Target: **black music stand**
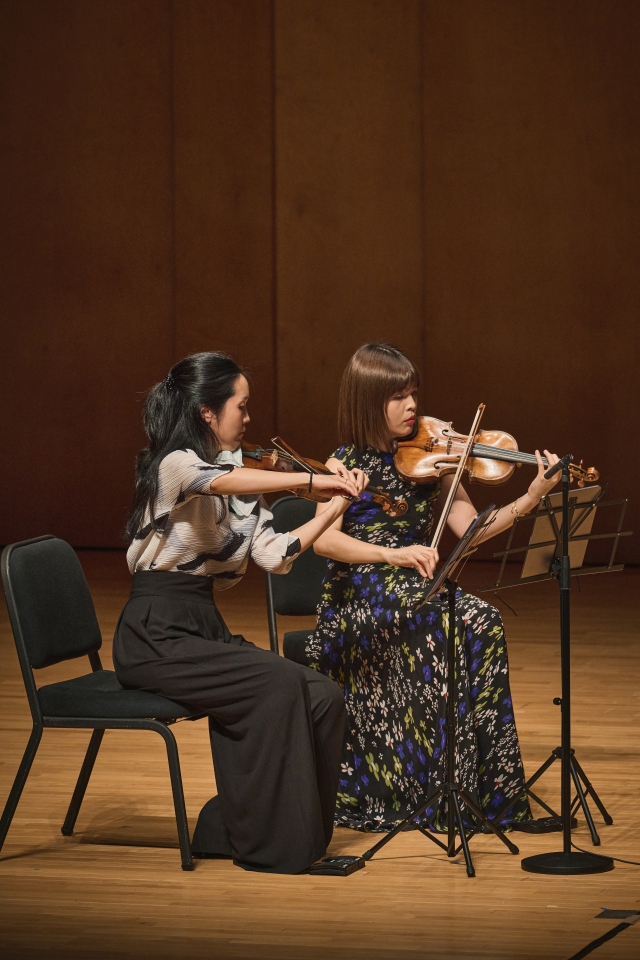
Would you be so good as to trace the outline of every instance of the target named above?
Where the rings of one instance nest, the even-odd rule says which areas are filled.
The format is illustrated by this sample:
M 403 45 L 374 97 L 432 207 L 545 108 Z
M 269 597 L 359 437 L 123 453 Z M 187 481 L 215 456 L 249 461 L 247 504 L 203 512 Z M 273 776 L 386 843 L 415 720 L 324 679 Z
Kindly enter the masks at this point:
M 447 759 L 447 781 L 439 787 L 415 810 L 372 847 L 361 856 L 364 861 L 370 860 L 378 851 L 401 831 L 424 813 L 427 808 L 441 797 L 447 797 L 448 840 L 446 845 L 419 824 L 418 829 L 429 839 L 445 851 L 448 857 L 453 857 L 463 850 L 468 877 L 476 876 L 468 844 L 469 839 L 480 830 L 491 831 L 505 844 L 512 854 L 517 855 L 519 851 L 498 826 L 488 818 L 457 780 L 455 766 L 457 707 L 455 692 L 456 657 L 455 646 L 456 600 L 457 583 L 455 578 L 460 572 L 470 554 L 474 552 L 482 535 L 494 520 L 496 505 L 491 505 L 474 519 L 429 587 L 425 602 L 430 601 L 446 587 L 449 616 L 447 634 L 447 723 L 446 727 Z M 477 824 L 467 835 L 461 812 L 462 806 L 467 806 Z M 461 843 L 456 847 L 456 831 Z
M 590 501 L 578 503 L 576 498 L 570 503 L 570 482 L 569 465 L 572 457 L 568 455 L 546 473 L 547 478 L 562 469 L 562 501 L 559 507 L 552 506 L 550 497 L 544 498 L 537 514 L 517 519 L 512 528 L 506 550 L 494 555 L 503 557 L 497 581 L 494 585 L 480 589 L 480 593 L 553 578 L 557 579 L 560 587 L 560 614 L 562 697 L 553 699 L 562 708 L 562 745 L 554 750 L 548 759 L 525 784 L 524 790 L 556 819 L 558 815 L 529 789 L 557 759 L 561 759 L 561 816 L 563 835 L 563 851 L 524 858 L 521 868 L 531 872 L 557 874 L 582 874 L 603 872 L 613 869 L 613 859 L 599 855 L 571 851 L 571 832 L 573 814 L 579 804 L 584 811 L 594 845 L 601 844 L 586 799 L 587 793 L 594 800 L 606 823 L 613 822 L 579 764 L 571 747 L 570 696 L 570 609 L 571 567 L 570 544 L 610 538 L 614 540 L 608 565 L 586 569 L 582 573 L 591 574 L 621 570 L 624 565 L 614 565 L 615 554 L 620 537 L 630 535 L 630 531 L 621 531 L 627 500 L 603 502 L 601 492 Z M 502 580 L 507 559 L 521 553 L 546 549 L 552 546 L 555 557 L 547 572 L 511 581 Z M 555 539 L 530 544 L 523 548 L 511 547 L 518 521 L 536 520 L 546 511 Z M 614 533 L 596 534 L 588 533 L 579 533 L 596 507 L 621 506 L 617 529 Z M 501 819 L 520 797 L 521 793 L 498 812 Z M 556 515 L 560 511 L 562 515 L 562 528 L 558 527 Z M 576 798 L 571 799 L 571 780 L 576 788 Z

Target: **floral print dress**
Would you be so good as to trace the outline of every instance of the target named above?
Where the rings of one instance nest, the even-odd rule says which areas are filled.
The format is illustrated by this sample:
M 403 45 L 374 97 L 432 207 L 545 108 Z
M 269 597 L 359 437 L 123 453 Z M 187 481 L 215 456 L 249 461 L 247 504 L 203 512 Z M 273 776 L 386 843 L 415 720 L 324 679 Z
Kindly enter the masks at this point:
M 336 824 L 363 830 L 387 831 L 425 801 L 446 779 L 447 597 L 425 602 L 425 580 L 413 569 L 377 563 L 351 564 L 330 560 L 318 612 L 317 627 L 306 649 L 309 664 L 338 682 L 344 690 L 348 725 L 336 811 Z M 457 780 L 490 818 L 523 789 L 524 777 L 510 694 L 505 636 L 499 611 L 487 603 L 459 590 L 457 602 L 456 644 L 457 664 Z M 409 507 L 402 516 L 391 517 L 366 492 L 344 515 L 343 532 L 369 543 L 395 548 L 415 544 L 428 545 L 439 484 L 413 485 L 402 480 L 395 469 L 392 455 L 369 448 L 342 447 L 334 455 L 350 469 L 358 467 L 368 475 L 372 486 L 383 488 L 393 499 L 404 499 Z M 446 799 L 442 799 L 426 810 L 420 825 L 446 831 Z M 507 815 L 507 821 L 531 818 L 527 799 L 521 797 Z M 472 823 L 470 811 L 462 808 L 465 821 Z

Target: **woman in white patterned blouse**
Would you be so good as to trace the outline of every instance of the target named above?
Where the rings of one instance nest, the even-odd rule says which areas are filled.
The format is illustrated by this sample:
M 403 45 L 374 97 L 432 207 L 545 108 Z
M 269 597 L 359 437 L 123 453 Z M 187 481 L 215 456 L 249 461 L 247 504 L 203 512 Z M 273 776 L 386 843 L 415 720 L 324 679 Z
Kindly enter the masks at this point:
M 342 693 L 336 684 L 316 672 L 262 650 L 230 631 L 216 608 L 211 589 L 227 589 L 242 578 L 250 556 L 266 571 L 286 574 L 296 556 L 312 544 L 348 507 L 347 497 L 357 496 L 367 483 L 363 473 L 342 468 L 337 476 L 268 472 L 242 467 L 240 446 L 248 420 L 249 385 L 242 369 L 227 355 L 211 352 L 189 356 L 175 365 L 165 380 L 151 388 L 144 408 L 144 422 L 150 445 L 138 455 L 135 497 L 127 529 L 131 544 L 126 557 L 133 576 L 131 596 L 121 615 L 114 638 L 114 665 L 122 686 L 151 691 L 207 713 L 218 793 L 202 810 L 193 840 L 194 856 L 229 856 L 247 870 L 288 873 L 303 871 L 325 853 L 332 831 L 345 717 Z M 332 497 L 326 512 L 290 533 L 275 533 L 263 494 L 310 485 Z

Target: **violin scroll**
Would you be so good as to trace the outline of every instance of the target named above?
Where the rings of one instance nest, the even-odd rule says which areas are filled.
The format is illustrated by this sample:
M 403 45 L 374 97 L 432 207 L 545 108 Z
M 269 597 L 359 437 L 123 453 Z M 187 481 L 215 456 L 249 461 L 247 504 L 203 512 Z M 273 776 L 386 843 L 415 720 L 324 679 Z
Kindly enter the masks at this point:
M 366 492 L 371 493 L 374 502 L 381 506 L 384 512 L 393 518 L 402 516 L 408 511 L 408 504 L 406 500 L 402 499 L 392 500 L 390 496 L 377 488 L 368 487 Z
M 569 471 L 571 479 L 578 479 L 578 487 L 584 487 L 586 483 L 596 483 L 599 479 L 599 473 L 594 467 L 584 468 L 583 465 L 583 460 L 578 464 L 571 463 L 569 466 Z

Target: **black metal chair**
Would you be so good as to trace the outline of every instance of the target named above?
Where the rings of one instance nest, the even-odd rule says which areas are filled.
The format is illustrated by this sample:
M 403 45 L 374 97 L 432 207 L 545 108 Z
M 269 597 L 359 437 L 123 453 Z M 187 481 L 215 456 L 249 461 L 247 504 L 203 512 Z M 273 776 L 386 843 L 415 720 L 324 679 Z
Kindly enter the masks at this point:
M 266 597 L 271 650 L 278 654 L 279 648 L 276 614 L 287 616 L 300 616 L 315 615 L 322 591 L 322 583 L 327 567 L 327 560 L 314 552 L 310 547 L 295 560 L 289 573 L 285 576 L 266 574 Z M 273 525 L 276 532 L 284 532 L 297 528 L 314 517 L 316 508 L 314 503 L 294 496 L 278 499 L 270 508 L 274 516 Z M 285 657 L 303 665 L 308 665 L 305 648 L 312 631 L 287 631 L 283 638 L 283 652 Z
M 177 744 L 169 725 L 179 720 L 200 718 L 202 714 L 155 694 L 122 688 L 113 671 L 103 670 L 98 653 L 102 640 L 90 591 L 76 554 L 67 543 L 50 535 L 10 545 L 3 550 L 1 561 L 3 586 L 33 722 L 31 735 L 0 821 L 0 846 L 1 850 L 37 751 L 45 727 L 68 728 L 88 728 L 93 730 L 86 754 L 62 829 L 63 836 L 72 835 L 89 779 L 106 729 L 152 730 L 163 737 L 166 746 L 183 870 L 194 870 L 191 851 Z M 37 688 L 33 670 L 88 655 L 93 673 Z

